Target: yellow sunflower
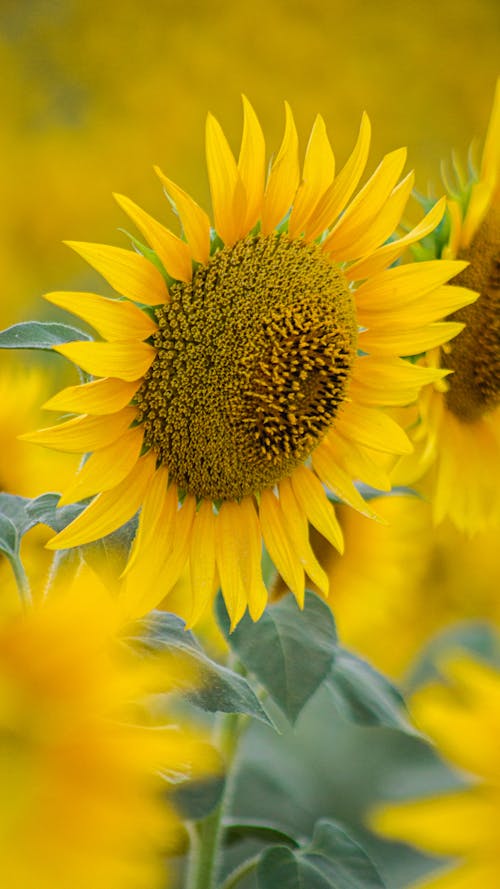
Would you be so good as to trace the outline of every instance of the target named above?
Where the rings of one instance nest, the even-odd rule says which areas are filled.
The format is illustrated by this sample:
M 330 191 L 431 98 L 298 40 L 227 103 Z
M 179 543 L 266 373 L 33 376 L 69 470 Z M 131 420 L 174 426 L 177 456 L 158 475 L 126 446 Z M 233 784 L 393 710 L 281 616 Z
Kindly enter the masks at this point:
M 500 746 L 500 676 L 499 671 L 464 656 L 449 663 L 444 671 L 447 684 L 426 687 L 414 697 L 412 708 L 418 725 L 435 741 L 438 751 L 455 766 L 475 779 L 470 787 L 438 796 L 387 806 L 372 817 L 374 827 L 386 836 L 411 843 L 430 853 L 459 859 L 417 885 L 426 889 L 492 889 L 500 883 L 500 760 L 498 754 Z
M 423 391 L 421 406 L 421 422 L 415 427 L 416 459 L 402 462 L 396 478 L 416 478 L 429 470 L 428 488 L 433 500 L 434 518 L 437 523 L 449 516 L 458 529 L 470 533 L 500 526 L 500 500 L 498 493 L 500 478 L 500 125 L 500 80 L 497 88 L 479 173 L 467 180 L 457 167 L 457 185 L 449 185 L 448 211 L 450 230 L 445 244 L 436 243 L 437 252 L 447 261 L 452 257 L 467 260 L 470 264 L 456 279 L 457 285 L 469 287 L 479 293 L 478 301 L 453 313 L 451 319 L 467 325 L 451 345 L 443 345 L 430 353 L 425 363 L 429 366 L 449 368 L 453 374 Z
M 437 320 L 475 298 L 466 288 L 446 287 L 445 282 L 466 267 L 462 261 L 416 263 L 389 268 L 415 242 L 433 230 L 444 213 L 444 200 L 404 237 L 387 242 L 398 224 L 413 185 L 412 173 L 398 183 L 407 155 L 403 148 L 387 154 L 354 198 L 367 161 L 371 125 L 364 114 L 355 148 L 338 175 L 323 119 L 316 117 L 300 172 L 296 128 L 288 105 L 283 140 L 266 177 L 264 136 L 251 105 L 244 99 L 243 137 L 237 162 L 216 119 L 208 116 L 206 150 L 215 225 L 187 193 L 157 171 L 183 227 L 181 239 L 124 196 L 116 198 L 150 245 L 135 251 L 95 244 L 71 244 L 111 285 L 123 299 L 106 299 L 90 293 L 52 293 L 46 298 L 90 322 L 105 341 L 66 344 L 56 349 L 98 379 L 60 392 L 45 406 L 79 415 L 29 437 L 42 445 L 91 454 L 62 503 L 98 494 L 81 515 L 49 543 L 52 548 L 68 548 L 107 535 L 140 510 L 139 528 L 124 580 L 131 612 L 148 611 L 170 591 L 188 562 L 193 592 L 190 625 L 201 615 L 217 583 L 221 587 L 234 626 L 246 610 L 257 620 L 266 605 L 267 593 L 261 574 L 261 542 L 301 605 L 306 571 L 326 594 L 329 580 L 312 552 L 308 537 L 309 522 L 341 550 L 342 535 L 324 486 L 364 514 L 372 514 L 353 483 L 356 478 L 383 488 L 390 483 L 372 455 L 410 453 L 408 437 L 383 408 L 414 401 L 422 384 L 442 377 L 445 371 L 420 368 L 402 358 L 448 341 L 462 329 L 462 323 Z
M 88 570 L 74 581 L 71 588 L 45 599 L 39 606 L 23 614 L 0 615 L 0 853 L 2 884 L 14 889 L 158 889 L 165 886 L 166 871 L 165 856 L 178 849 L 182 833 L 181 821 L 165 797 L 168 784 L 160 775 L 199 774 L 210 770 L 210 750 L 190 727 L 164 717 L 162 722 L 146 716 L 144 701 L 150 693 L 170 691 L 183 677 L 181 664 L 134 655 L 120 638 L 120 623 L 112 602 L 97 577 Z

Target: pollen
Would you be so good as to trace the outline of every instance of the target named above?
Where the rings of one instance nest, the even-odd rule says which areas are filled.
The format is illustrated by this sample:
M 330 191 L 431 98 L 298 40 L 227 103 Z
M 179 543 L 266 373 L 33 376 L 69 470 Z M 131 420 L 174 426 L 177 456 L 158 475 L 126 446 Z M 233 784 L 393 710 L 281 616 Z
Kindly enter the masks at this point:
M 137 395 L 138 419 L 144 426 L 145 445 L 156 452 L 159 463 L 167 466 L 171 477 L 183 491 L 215 501 L 236 500 L 278 483 L 308 457 L 334 422 L 336 414 L 346 397 L 356 351 L 357 327 L 352 296 L 343 273 L 322 252 L 320 246 L 275 234 L 250 236 L 216 252 L 206 265 L 196 267 L 191 282 L 171 285 L 171 301 L 156 311 L 158 330 L 152 338 L 157 353 Z
M 452 283 L 470 288 L 480 294 L 476 302 L 459 310 L 452 315 L 451 319 L 465 323 L 466 327 L 446 348 L 442 363 L 454 373 L 448 377 L 449 388 L 445 396 L 447 407 L 463 422 L 474 422 L 497 407 L 500 402 L 500 207 L 492 207 L 488 213 L 473 239 L 470 248 L 459 253 L 459 258 L 468 260 L 470 264 Z

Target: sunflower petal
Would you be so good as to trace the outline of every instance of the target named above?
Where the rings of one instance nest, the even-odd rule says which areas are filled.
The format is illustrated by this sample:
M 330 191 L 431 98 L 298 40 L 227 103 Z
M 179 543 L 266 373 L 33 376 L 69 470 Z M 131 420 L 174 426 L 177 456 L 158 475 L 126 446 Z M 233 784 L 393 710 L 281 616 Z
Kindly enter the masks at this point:
M 116 292 L 138 303 L 152 305 L 167 303 L 169 298 L 166 282 L 156 267 L 144 257 L 131 251 L 116 247 L 91 243 L 75 242 L 66 241 L 67 245 L 81 256 L 90 265 L 100 273 Z
M 265 180 L 265 140 L 257 117 L 247 98 L 242 95 L 244 119 L 242 139 L 238 163 L 238 169 L 246 196 L 246 215 L 244 223 L 244 229 L 249 232 L 259 219 L 261 212 Z
M 315 120 L 311 133 L 305 156 L 302 181 L 294 201 L 288 227 L 289 237 L 296 237 L 303 231 L 314 208 L 332 183 L 334 178 L 335 162 L 323 119 L 319 114 Z
M 300 174 L 298 154 L 298 138 L 292 112 L 287 102 L 285 108 L 286 119 L 283 140 L 277 155 L 272 165 L 264 196 L 262 215 L 262 231 L 263 235 L 270 234 L 277 225 L 281 222 L 292 205 L 293 201 L 300 179 Z
M 124 300 L 109 299 L 96 294 L 77 292 L 53 292 L 44 295 L 44 299 L 58 306 L 71 312 L 86 321 L 104 338 L 109 341 L 120 340 L 143 340 L 152 335 L 157 329 L 157 323 L 132 303 Z
M 329 584 L 328 576 L 319 563 L 313 551 L 309 541 L 307 517 L 300 507 L 293 490 L 290 479 L 284 479 L 279 485 L 279 497 L 282 508 L 284 520 L 288 535 L 308 577 L 314 582 L 323 595 L 328 596 Z M 302 609 L 304 603 L 303 595 L 297 602 Z
M 313 453 L 312 461 L 313 467 L 319 478 L 336 496 L 362 514 L 373 519 L 377 517 L 355 487 L 351 477 L 337 464 L 337 455 L 324 440 Z M 339 537 L 342 542 L 342 549 L 329 537 L 328 538 L 339 551 L 343 552 L 343 538 Z
M 167 272 L 172 278 L 188 283 L 192 278 L 192 254 L 189 246 L 141 208 L 128 198 L 122 195 L 114 194 L 116 201 L 133 222 L 144 236 L 162 263 Z
M 445 343 L 459 334 L 464 328 L 463 324 L 456 322 L 437 322 L 418 329 L 394 331 L 363 331 L 359 336 L 359 348 L 368 353 L 374 355 L 393 357 L 394 356 L 418 355 Z
M 305 234 L 308 240 L 314 239 L 331 226 L 344 209 L 355 190 L 366 166 L 370 144 L 371 134 L 371 126 L 367 114 L 363 113 L 357 142 L 350 157 L 323 197 L 319 202 L 306 226 Z
M 122 434 L 118 440 L 92 454 L 79 472 L 73 484 L 63 494 L 59 500 L 58 506 L 69 504 L 96 494 L 97 492 L 109 490 L 119 484 L 132 470 L 140 455 L 144 434 L 142 429 L 135 427 Z
M 188 559 L 191 543 L 192 529 L 196 508 L 196 499 L 193 495 L 187 494 L 179 510 L 175 514 L 171 538 L 170 550 L 161 569 L 158 586 L 163 587 L 164 595 L 168 594 L 177 581 Z
M 242 560 L 241 545 L 245 538 L 245 531 L 239 511 L 239 505 L 232 501 L 226 501 L 222 505 L 216 520 L 216 556 L 221 588 L 231 622 L 231 632 L 243 615 L 247 605 L 247 596 L 243 581 L 241 569 Z
M 112 414 L 117 412 L 129 404 L 139 387 L 141 381 L 126 382 L 118 379 L 110 378 L 105 378 L 81 385 L 68 387 L 59 392 L 44 403 L 43 408 L 53 410 L 82 414 L 101 415 Z
M 135 515 L 141 504 L 155 471 L 155 457 L 150 453 L 139 460 L 126 478 L 112 490 L 101 493 L 92 502 L 75 520 L 46 544 L 48 549 L 63 549 L 87 543 L 102 538 L 122 526 Z
M 58 425 L 46 428 L 19 436 L 24 440 L 69 453 L 87 453 L 107 446 L 118 439 L 130 425 L 137 416 L 135 408 L 126 408 L 114 415 L 111 421 L 108 417 L 100 417 L 86 416 L 73 418 Z
M 241 564 L 241 569 L 244 586 L 247 592 L 248 605 L 250 614 L 253 620 L 257 621 L 261 616 L 266 606 L 268 598 L 268 593 L 263 581 L 261 568 L 262 550 L 262 532 L 252 497 L 244 497 L 239 505 L 241 522 L 244 529 L 245 547 L 245 557 Z
M 101 377 L 112 377 L 131 382 L 136 381 L 143 376 L 149 368 L 155 356 L 156 352 L 154 348 L 146 343 L 134 341 L 129 342 L 111 343 L 87 341 L 67 343 L 53 348 L 61 354 L 90 374 Z
M 181 221 L 183 232 L 189 245 L 194 260 L 202 264 L 206 264 L 210 254 L 210 221 L 206 212 L 192 199 L 190 195 L 165 176 L 159 167 L 155 167 L 155 171 L 160 179 L 174 204 Z
M 407 331 L 412 328 L 419 327 L 446 317 L 460 308 L 476 301 L 479 294 L 467 288 L 454 285 L 444 285 L 435 289 L 427 295 L 426 299 L 387 311 L 379 312 L 375 310 L 368 312 L 364 311 L 357 313 L 362 326 L 371 330 L 385 332 L 388 328 L 393 330 L 402 329 Z
M 186 629 L 192 627 L 205 611 L 214 593 L 214 586 L 216 570 L 215 548 L 216 520 L 211 501 L 202 500 L 194 518 L 189 559 L 190 579 L 193 592 L 193 599 L 191 613 L 187 622 Z
M 206 151 L 208 172 L 215 224 L 217 232 L 226 246 L 230 246 L 242 235 L 242 220 L 245 216 L 245 198 L 243 186 L 234 157 L 219 123 L 210 113 L 207 118 L 206 133 Z
M 392 418 L 378 410 L 352 403 L 345 406 L 339 415 L 336 426 L 340 434 L 347 438 L 373 449 L 385 453 L 408 454 L 412 452 L 413 448 L 406 434 Z
M 272 490 L 266 489 L 261 492 L 260 503 L 260 523 L 265 544 L 270 556 L 278 571 L 289 588 L 294 594 L 298 603 L 303 603 L 304 599 L 305 580 L 303 567 L 288 535 L 285 524 L 285 520 L 282 509 Z
M 341 553 L 344 549 L 343 534 L 335 514 L 335 509 L 330 502 L 320 481 L 310 470 L 303 466 L 297 468 L 291 476 L 291 483 L 298 502 L 307 516 L 310 523 Z
M 442 219 L 446 208 L 446 200 L 443 196 L 418 224 L 406 235 L 398 240 L 384 245 L 365 258 L 359 260 L 347 269 L 345 273 L 349 280 L 358 281 L 369 278 L 391 265 L 400 257 L 410 245 L 420 240 L 433 231 Z
M 418 263 L 412 263 L 396 266 L 374 275 L 357 287 L 355 296 L 356 304 L 358 311 L 376 311 L 380 312 L 389 311 L 414 302 L 457 275 L 466 268 L 467 263 L 459 261 L 432 260 Z

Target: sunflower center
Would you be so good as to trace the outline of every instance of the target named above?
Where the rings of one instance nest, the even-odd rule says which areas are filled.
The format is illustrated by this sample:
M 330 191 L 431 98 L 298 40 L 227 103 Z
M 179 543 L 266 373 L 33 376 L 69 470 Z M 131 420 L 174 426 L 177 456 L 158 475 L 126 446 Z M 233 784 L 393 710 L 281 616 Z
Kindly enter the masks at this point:
M 468 287 L 480 293 L 476 302 L 453 313 L 451 319 L 467 324 L 464 330 L 453 340 L 443 356 L 443 364 L 455 372 L 448 377 L 449 389 L 446 395 L 446 405 L 462 422 L 473 422 L 499 405 L 500 401 L 500 208 L 494 207 L 488 213 L 473 239 L 470 247 L 459 254 L 459 258 L 468 260 L 470 265 L 453 280 L 455 284 Z
M 331 425 L 345 397 L 356 349 L 357 329 L 352 298 L 342 272 L 325 257 L 319 246 L 281 236 L 250 236 L 215 253 L 206 265 L 197 268 L 190 283 L 175 283 L 171 288 L 171 302 L 156 311 L 158 331 L 153 338 L 157 354 L 137 395 L 139 419 L 144 425 L 146 446 L 153 448 L 180 488 L 199 497 L 215 500 L 238 499 L 279 482 L 307 457 Z

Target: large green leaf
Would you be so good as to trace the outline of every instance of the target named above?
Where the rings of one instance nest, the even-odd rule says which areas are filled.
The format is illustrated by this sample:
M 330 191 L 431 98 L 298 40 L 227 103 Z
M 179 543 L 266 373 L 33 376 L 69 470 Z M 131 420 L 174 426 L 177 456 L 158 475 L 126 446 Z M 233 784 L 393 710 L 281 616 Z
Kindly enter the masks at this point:
M 222 598 L 218 598 L 217 611 L 219 622 L 228 642 L 246 668 L 252 672 L 291 722 L 295 722 L 303 707 L 328 675 L 334 659 L 336 647 L 336 633 L 332 612 L 325 602 L 313 593 L 307 592 L 303 610 L 299 609 L 293 596 L 289 595 L 267 609 L 258 622 L 254 623 L 248 615 L 244 616 L 234 631 L 230 633 L 230 623 Z
M 69 325 L 57 322 L 28 321 L 16 324 L 0 332 L 0 348 L 51 350 L 54 346 L 70 342 L 92 339 L 89 335 L 79 329 Z
M 341 827 L 335 822 L 323 819 L 316 824 L 311 844 L 300 850 L 295 850 L 282 846 L 275 846 L 263 853 L 257 871 L 258 889 L 340 889 L 384 889 L 385 885 L 374 864 L 359 844 Z
M 246 679 L 240 675 L 214 661 L 205 653 L 192 633 L 185 630 L 184 622 L 175 615 L 166 612 L 154 611 L 146 617 L 131 624 L 126 639 L 147 650 L 167 650 L 181 654 L 194 664 L 196 672 L 195 684 L 187 690 L 189 701 L 206 711 L 244 714 L 258 719 L 270 725 L 272 723 Z
M 413 734 L 417 733 L 408 720 L 404 699 L 396 687 L 385 677 L 374 669 L 365 661 L 345 649 L 338 647 L 335 659 L 326 684 L 338 711 L 349 720 L 367 725 L 380 725 L 398 729 Z

